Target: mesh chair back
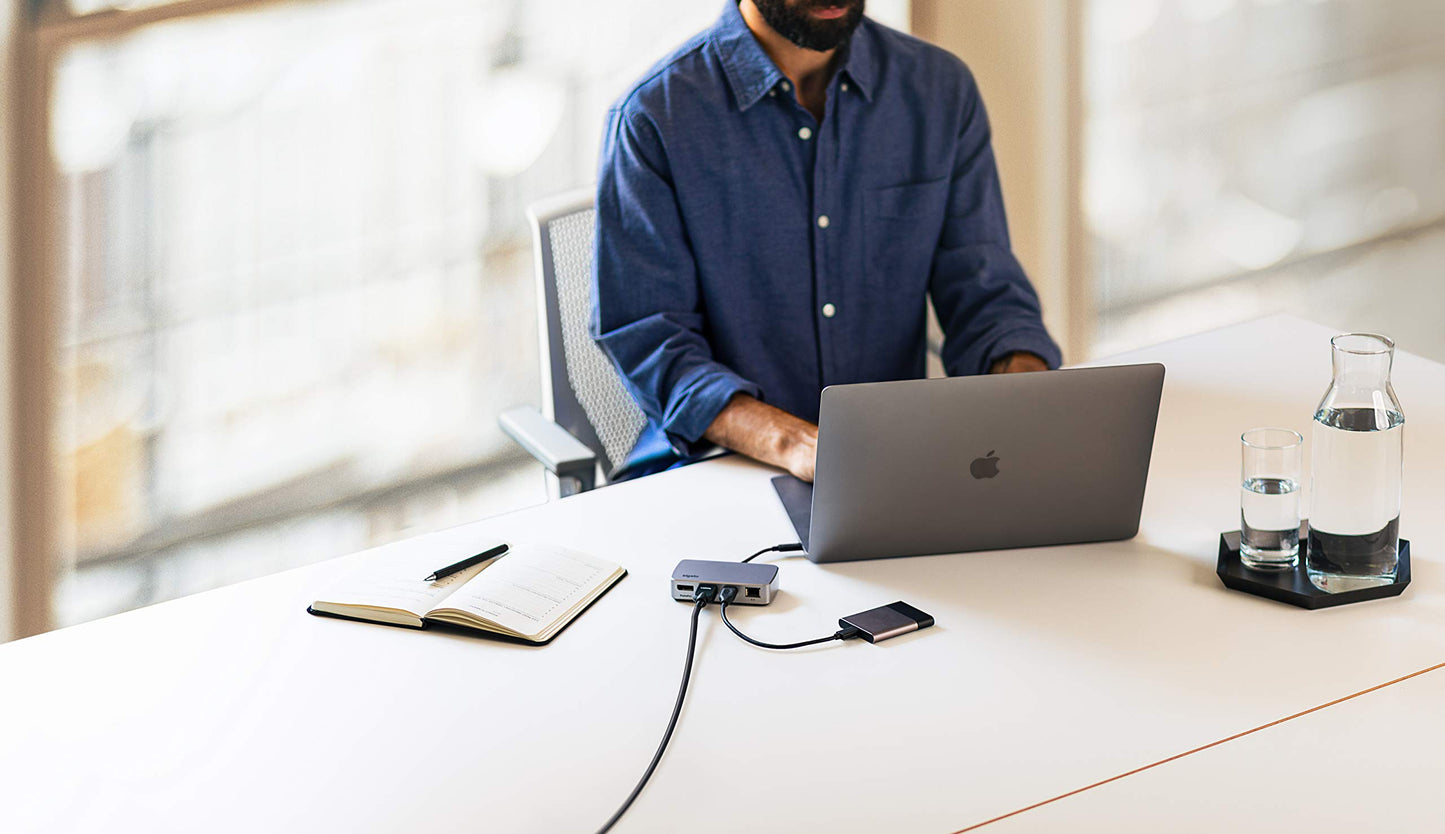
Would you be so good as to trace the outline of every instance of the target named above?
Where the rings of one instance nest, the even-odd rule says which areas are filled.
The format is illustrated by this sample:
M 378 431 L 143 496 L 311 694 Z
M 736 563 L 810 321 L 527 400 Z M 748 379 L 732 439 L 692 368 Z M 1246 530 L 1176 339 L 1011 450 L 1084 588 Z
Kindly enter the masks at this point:
M 609 479 L 627 459 L 646 424 L 646 418 L 625 387 L 613 364 L 591 338 L 593 245 L 594 237 L 594 192 L 588 188 L 536 204 L 527 211 L 533 226 L 537 270 L 544 414 L 598 454 L 603 474 Z

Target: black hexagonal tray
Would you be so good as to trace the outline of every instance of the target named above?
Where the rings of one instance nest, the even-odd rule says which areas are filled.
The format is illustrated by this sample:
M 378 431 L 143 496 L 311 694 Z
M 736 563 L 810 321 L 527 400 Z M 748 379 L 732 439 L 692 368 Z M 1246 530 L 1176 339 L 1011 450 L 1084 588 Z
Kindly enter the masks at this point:
M 1411 580 L 1409 540 L 1400 539 L 1396 581 L 1391 584 L 1338 593 L 1328 593 L 1315 588 L 1309 581 L 1305 567 L 1307 551 L 1308 521 L 1301 524 L 1299 559 L 1294 569 L 1275 572 L 1256 571 L 1244 566 L 1239 557 L 1240 531 L 1229 531 L 1220 535 L 1217 573 L 1225 586 L 1231 589 L 1272 599 L 1308 609 L 1316 609 L 1396 596 L 1402 593 Z

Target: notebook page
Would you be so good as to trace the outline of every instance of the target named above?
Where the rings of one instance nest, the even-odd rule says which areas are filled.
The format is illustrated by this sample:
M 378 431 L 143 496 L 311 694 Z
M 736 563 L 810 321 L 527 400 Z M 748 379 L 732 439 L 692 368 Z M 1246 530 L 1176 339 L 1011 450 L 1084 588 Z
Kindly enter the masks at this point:
M 446 599 L 444 607 L 475 615 L 520 635 L 535 636 L 543 633 L 552 624 L 572 610 L 593 591 L 619 570 L 617 564 L 576 551 L 549 545 L 521 545 L 494 563 L 483 575 Z
M 339 606 L 396 609 L 410 613 L 419 619 L 428 611 L 442 602 L 459 587 L 494 563 L 494 559 L 432 582 L 425 581 L 423 577 L 436 568 L 419 567 L 415 558 L 403 560 L 384 560 L 374 565 L 368 565 L 344 575 L 320 595 L 313 607 L 322 610 Z M 439 561 L 434 556 L 427 564 Z M 445 563 L 447 557 L 440 557 L 440 562 Z

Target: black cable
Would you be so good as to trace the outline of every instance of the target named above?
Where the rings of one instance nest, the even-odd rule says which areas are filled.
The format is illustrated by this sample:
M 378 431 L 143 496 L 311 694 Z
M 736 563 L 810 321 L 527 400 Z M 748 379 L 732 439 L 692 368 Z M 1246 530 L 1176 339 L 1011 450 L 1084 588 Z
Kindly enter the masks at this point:
M 652 775 L 660 761 L 674 731 L 681 712 L 690 678 L 696 644 L 696 639 L 699 616 L 703 608 L 712 601 L 715 593 L 715 586 L 703 585 L 696 590 L 694 608 L 692 612 L 687 654 L 681 683 L 671 717 L 661 741 L 650 763 L 641 779 L 624 802 L 606 823 L 599 829 L 598 834 L 605 834 L 617 823 L 640 794 Z
M 759 556 L 772 552 L 800 552 L 805 549 L 801 543 L 784 544 L 777 545 L 763 549 L 742 560 L 743 563 L 748 563 Z
M 760 641 L 750 637 L 742 632 L 727 618 L 727 606 L 725 602 L 721 607 L 722 620 L 732 632 L 745 641 L 749 643 L 763 648 L 781 650 L 799 648 L 833 641 L 841 638 L 836 634 L 816 639 L 787 644 L 773 644 Z
M 738 637 L 751 644 L 763 648 L 781 650 L 798 648 L 830 642 L 834 640 L 846 640 L 857 636 L 860 632 L 854 628 L 846 628 L 826 637 L 786 644 L 773 644 L 760 641 L 750 637 L 739 630 L 729 619 L 727 613 L 727 607 L 736 595 L 736 587 L 728 586 L 723 589 L 720 599 L 720 609 L 721 617 L 726 626 Z

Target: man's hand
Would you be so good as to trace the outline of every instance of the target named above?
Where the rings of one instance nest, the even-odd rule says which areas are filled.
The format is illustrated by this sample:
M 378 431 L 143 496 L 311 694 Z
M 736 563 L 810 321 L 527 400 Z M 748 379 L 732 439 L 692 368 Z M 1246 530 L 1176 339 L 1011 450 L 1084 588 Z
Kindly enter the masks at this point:
M 1031 353 L 1023 352 L 1013 352 L 995 361 L 989 369 L 989 373 L 1013 373 L 1043 371 L 1048 370 L 1046 362 L 1041 358 Z
M 799 479 L 809 483 L 813 482 L 815 473 L 818 433 L 818 426 L 799 420 L 802 426 L 784 453 L 782 466 Z
M 805 482 L 813 482 L 818 432 L 817 426 L 745 394 L 737 394 L 728 402 L 703 435 L 707 440 L 752 458 L 784 469 Z

